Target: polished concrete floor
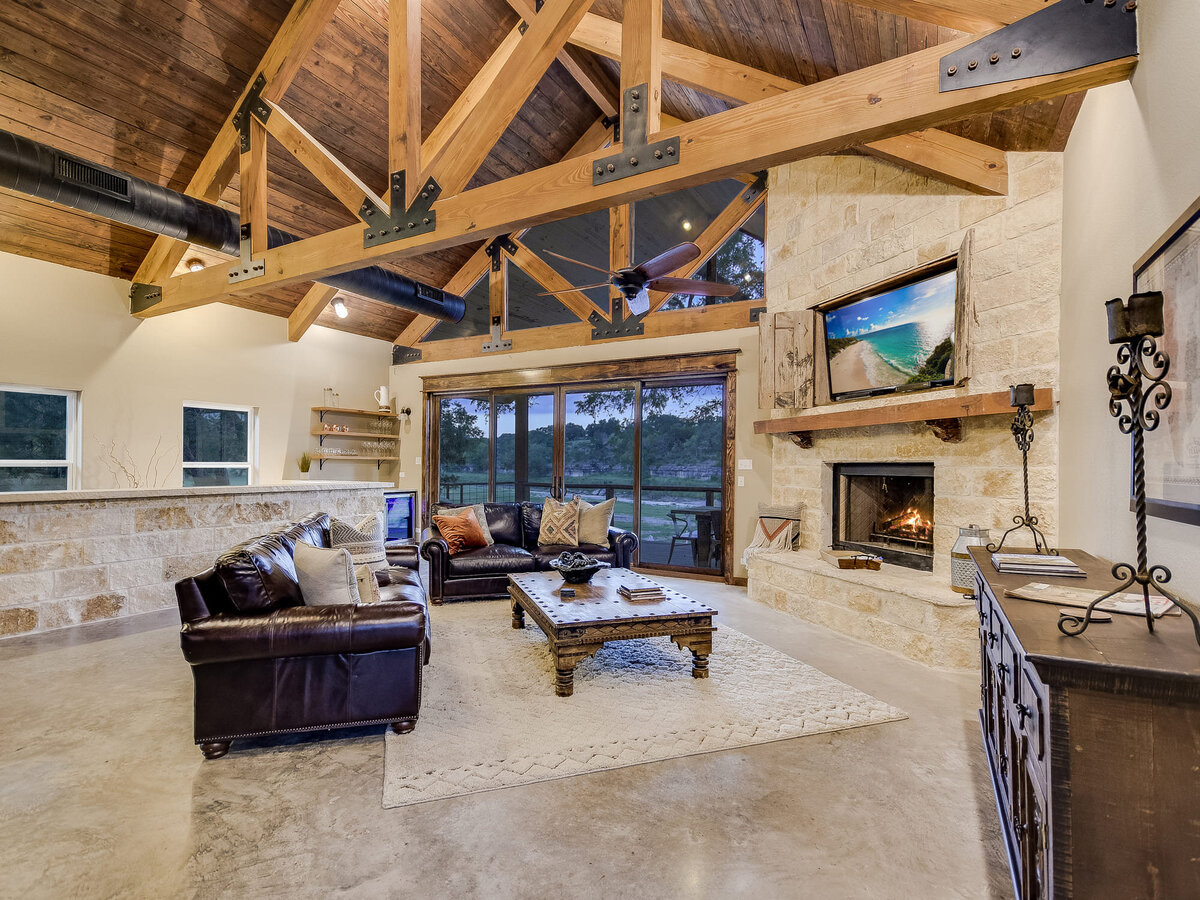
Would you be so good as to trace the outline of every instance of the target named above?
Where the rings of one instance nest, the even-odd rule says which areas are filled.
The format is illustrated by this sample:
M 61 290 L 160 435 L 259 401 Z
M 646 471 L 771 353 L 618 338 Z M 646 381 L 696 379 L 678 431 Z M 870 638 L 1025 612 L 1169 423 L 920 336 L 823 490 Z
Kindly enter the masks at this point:
M 978 682 L 971 674 L 934 671 L 749 602 L 743 589 L 682 580 L 677 587 L 721 609 L 719 620 L 907 711 L 906 721 L 627 768 L 391 810 L 382 809 L 383 733 L 380 727 L 332 733 L 323 739 L 239 745 L 223 760 L 205 762 L 191 742 L 191 677 L 178 649 L 173 611 L 0 642 L 0 897 L 289 897 L 678 898 L 975 898 L 1011 896 L 976 719 Z

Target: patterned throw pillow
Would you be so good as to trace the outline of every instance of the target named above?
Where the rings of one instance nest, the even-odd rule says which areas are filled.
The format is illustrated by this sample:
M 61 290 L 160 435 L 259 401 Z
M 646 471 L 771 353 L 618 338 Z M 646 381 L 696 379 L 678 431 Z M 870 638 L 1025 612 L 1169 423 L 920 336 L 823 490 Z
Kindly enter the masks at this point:
M 579 504 L 579 544 L 587 544 L 608 545 L 609 541 L 608 533 L 614 513 L 615 497 L 594 505 L 590 504 L 577 494 L 573 499 Z
M 441 506 L 435 507 L 434 515 L 460 517 L 468 510 L 473 510 L 477 521 L 483 533 L 488 546 L 494 545 L 494 541 L 487 523 L 484 503 L 479 503 L 472 506 L 457 507 Z
M 473 509 L 468 507 L 461 516 L 433 515 L 433 522 L 448 546 L 449 555 L 454 556 L 465 551 L 488 546 L 479 522 Z
M 544 502 L 538 541 L 539 546 L 554 545 L 579 546 L 579 503 L 575 498 L 565 505 L 551 497 L 547 497 Z
M 388 568 L 384 543 L 386 532 L 386 526 L 383 513 L 376 513 L 366 517 L 354 526 L 333 517 L 330 524 L 331 544 L 333 548 L 348 549 L 355 567 L 366 565 L 373 571 Z

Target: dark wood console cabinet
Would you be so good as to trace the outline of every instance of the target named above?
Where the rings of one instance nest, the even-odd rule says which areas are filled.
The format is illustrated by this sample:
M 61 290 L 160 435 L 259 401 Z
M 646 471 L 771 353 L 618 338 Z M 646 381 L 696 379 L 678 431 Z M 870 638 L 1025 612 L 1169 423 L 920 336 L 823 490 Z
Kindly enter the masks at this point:
M 1143 618 L 1115 615 L 1111 623 L 1093 623 L 1083 635 L 1071 638 L 1058 632 L 1056 606 L 1004 597 L 1004 592 L 1041 578 L 996 573 L 984 548 L 971 548 L 979 571 L 976 578 L 981 658 L 981 728 L 1017 898 L 1122 898 L 1200 898 L 1200 653 L 1189 622 L 1183 616 L 1160 619 L 1151 635 Z M 1115 586 L 1108 563 L 1079 550 L 1062 550 L 1088 573 L 1088 579 L 1043 579 L 1050 582 L 1106 590 Z

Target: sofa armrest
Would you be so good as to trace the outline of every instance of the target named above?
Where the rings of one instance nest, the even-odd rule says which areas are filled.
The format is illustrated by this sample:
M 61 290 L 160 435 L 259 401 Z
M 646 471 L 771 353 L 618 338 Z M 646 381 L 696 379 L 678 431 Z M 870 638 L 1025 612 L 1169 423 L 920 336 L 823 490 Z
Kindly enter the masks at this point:
M 181 646 L 185 659 L 193 665 L 300 656 L 371 652 L 421 647 L 426 635 L 426 617 L 424 605 L 402 601 L 367 605 L 297 606 L 277 610 L 265 615 L 241 616 L 221 613 L 196 622 L 185 623 L 181 630 Z
M 448 544 L 436 529 L 431 527 L 424 530 L 422 536 L 420 554 L 429 564 L 429 582 L 428 589 L 430 599 L 435 603 L 441 603 L 444 595 L 444 584 L 448 574 L 450 557 Z
M 638 536 L 632 531 L 610 527 L 608 534 L 610 548 L 615 556 L 615 566 L 621 568 L 629 568 L 632 564 L 634 553 L 638 546 L 639 542 Z
M 419 546 L 410 541 L 393 541 L 385 543 L 385 549 L 388 565 L 392 567 L 401 567 L 415 570 L 419 568 Z

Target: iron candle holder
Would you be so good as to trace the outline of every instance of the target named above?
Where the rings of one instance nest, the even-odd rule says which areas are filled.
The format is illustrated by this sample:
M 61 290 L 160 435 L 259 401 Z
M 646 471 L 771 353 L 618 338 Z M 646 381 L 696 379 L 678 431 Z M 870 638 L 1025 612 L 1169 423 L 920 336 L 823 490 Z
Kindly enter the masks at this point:
M 1173 394 L 1165 380 L 1171 363 L 1168 353 L 1158 347 L 1156 339 L 1164 334 L 1163 295 L 1160 291 L 1131 295 L 1127 302 L 1117 298 L 1106 303 L 1110 344 L 1118 345 L 1117 364 L 1110 367 L 1106 377 L 1110 393 L 1109 410 L 1122 433 L 1132 437 L 1134 506 L 1136 529 L 1137 564 L 1119 563 L 1113 566 L 1112 575 L 1122 583 L 1090 603 L 1082 615 L 1063 616 L 1058 623 L 1059 630 L 1068 635 L 1080 635 L 1091 624 L 1093 610 L 1102 602 L 1136 584 L 1141 590 L 1148 630 L 1153 633 L 1155 616 L 1151 609 L 1150 594 L 1152 590 L 1174 603 L 1191 620 L 1198 645 L 1200 641 L 1200 622 L 1196 606 L 1165 587 L 1172 577 L 1167 566 L 1148 564 L 1144 434 L 1156 430 L 1161 420 L 1161 412 L 1169 406 Z
M 1010 427 L 1016 444 L 1022 455 L 1022 466 L 1024 501 L 1024 514 L 1013 516 L 1014 526 L 1005 531 L 998 543 L 989 543 L 986 548 L 990 552 L 999 552 L 1010 534 L 1021 529 L 1028 529 L 1033 535 L 1036 553 L 1055 554 L 1054 550 L 1038 527 L 1039 519 L 1031 514 L 1029 494 L 1028 453 L 1034 440 L 1033 417 L 1030 408 L 1035 402 L 1034 384 L 1025 383 L 1010 386 L 1010 405 L 1018 410 Z

